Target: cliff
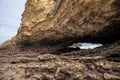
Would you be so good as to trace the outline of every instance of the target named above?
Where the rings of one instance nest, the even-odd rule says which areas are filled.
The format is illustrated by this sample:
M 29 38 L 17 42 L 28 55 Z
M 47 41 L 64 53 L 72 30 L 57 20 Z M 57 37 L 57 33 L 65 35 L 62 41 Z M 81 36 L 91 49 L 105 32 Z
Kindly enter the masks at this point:
M 120 0 L 28 0 L 26 3 L 25 10 L 22 15 L 22 22 L 19 29 L 17 35 L 11 39 L 7 41 L 1 46 L 0 51 L 0 79 L 2 80 L 6 79 L 13 80 L 11 79 L 20 80 L 29 80 L 27 79 L 34 80 L 110 80 L 114 80 L 120 79 L 120 36 L 119 38 L 120 32 Z M 99 42 L 105 45 L 102 47 L 91 50 L 65 51 L 66 47 L 74 43 L 79 42 L 85 42 L 83 41 L 90 42 Z
M 77 43 L 79 40 L 80 42 L 82 38 L 88 37 L 92 38 L 96 38 L 100 39 L 104 41 L 110 41 L 116 39 L 118 39 L 118 37 L 120 34 L 119 29 L 120 31 L 119 23 L 120 25 L 120 13 L 119 6 L 120 4 L 118 0 L 101 0 L 71 0 L 73 1 L 67 0 L 28 0 L 26 4 L 25 10 L 23 14 L 22 22 L 17 34 L 13 40 L 13 42 L 20 43 L 25 43 L 27 42 L 32 44 L 39 43 L 43 43 L 47 42 L 47 43 L 51 42 L 55 43 L 56 42 L 65 42 L 69 41 L 74 43 L 77 37 Z

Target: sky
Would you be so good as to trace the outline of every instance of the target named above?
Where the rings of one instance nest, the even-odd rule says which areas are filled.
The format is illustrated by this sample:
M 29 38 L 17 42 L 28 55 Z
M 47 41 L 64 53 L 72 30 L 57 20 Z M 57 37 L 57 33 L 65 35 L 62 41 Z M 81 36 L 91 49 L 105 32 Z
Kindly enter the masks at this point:
M 16 35 L 16 34 L 21 22 L 21 17 L 23 16 L 21 16 L 24 10 L 25 5 L 26 1 L 27 0 L 0 0 L 0 44 Z

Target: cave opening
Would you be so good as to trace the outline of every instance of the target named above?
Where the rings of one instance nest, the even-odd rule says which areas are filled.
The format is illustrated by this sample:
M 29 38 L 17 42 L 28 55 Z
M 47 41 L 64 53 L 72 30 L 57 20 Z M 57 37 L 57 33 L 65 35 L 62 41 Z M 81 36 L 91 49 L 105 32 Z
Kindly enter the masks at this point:
M 84 50 L 92 50 L 96 48 L 102 47 L 104 45 L 101 43 L 96 43 L 84 42 L 80 42 L 78 43 L 73 43 L 72 45 L 64 47 L 63 49 L 58 50 L 59 53 L 63 53 L 75 51 Z
M 67 47 L 69 48 L 73 48 L 86 49 L 94 49 L 98 47 L 102 47 L 104 45 L 100 43 L 89 43 L 85 42 L 83 43 L 77 43 L 73 44 L 70 46 Z
M 120 40 L 120 37 L 117 35 L 119 34 L 115 35 L 114 34 L 114 38 L 112 34 L 111 37 L 105 37 L 97 38 L 99 37 L 95 38 L 94 36 L 94 38 L 90 36 L 85 36 L 85 37 L 81 39 L 77 38 L 79 39 L 72 39 L 73 43 L 72 41 L 68 47 L 68 45 L 57 51 L 59 53 L 66 53 L 76 51 L 84 50 L 85 51 L 89 50 L 94 51 L 96 49 L 100 49 L 106 46 L 109 46 L 114 43 Z

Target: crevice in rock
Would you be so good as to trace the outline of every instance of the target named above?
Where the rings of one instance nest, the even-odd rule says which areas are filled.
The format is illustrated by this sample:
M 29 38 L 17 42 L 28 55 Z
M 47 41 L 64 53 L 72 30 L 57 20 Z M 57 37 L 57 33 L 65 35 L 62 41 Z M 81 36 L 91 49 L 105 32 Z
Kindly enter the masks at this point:
M 107 60 L 115 62 L 120 62 L 120 53 L 115 53 L 108 55 L 106 58 Z

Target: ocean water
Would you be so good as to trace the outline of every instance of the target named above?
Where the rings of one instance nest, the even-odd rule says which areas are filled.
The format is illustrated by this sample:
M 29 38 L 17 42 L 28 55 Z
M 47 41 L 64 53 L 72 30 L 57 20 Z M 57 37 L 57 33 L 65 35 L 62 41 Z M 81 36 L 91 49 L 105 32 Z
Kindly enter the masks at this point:
M 95 49 L 95 48 L 103 46 L 103 44 L 99 43 L 88 43 L 84 42 L 86 43 L 76 43 L 68 47 L 70 48 L 74 48 L 87 49 Z

